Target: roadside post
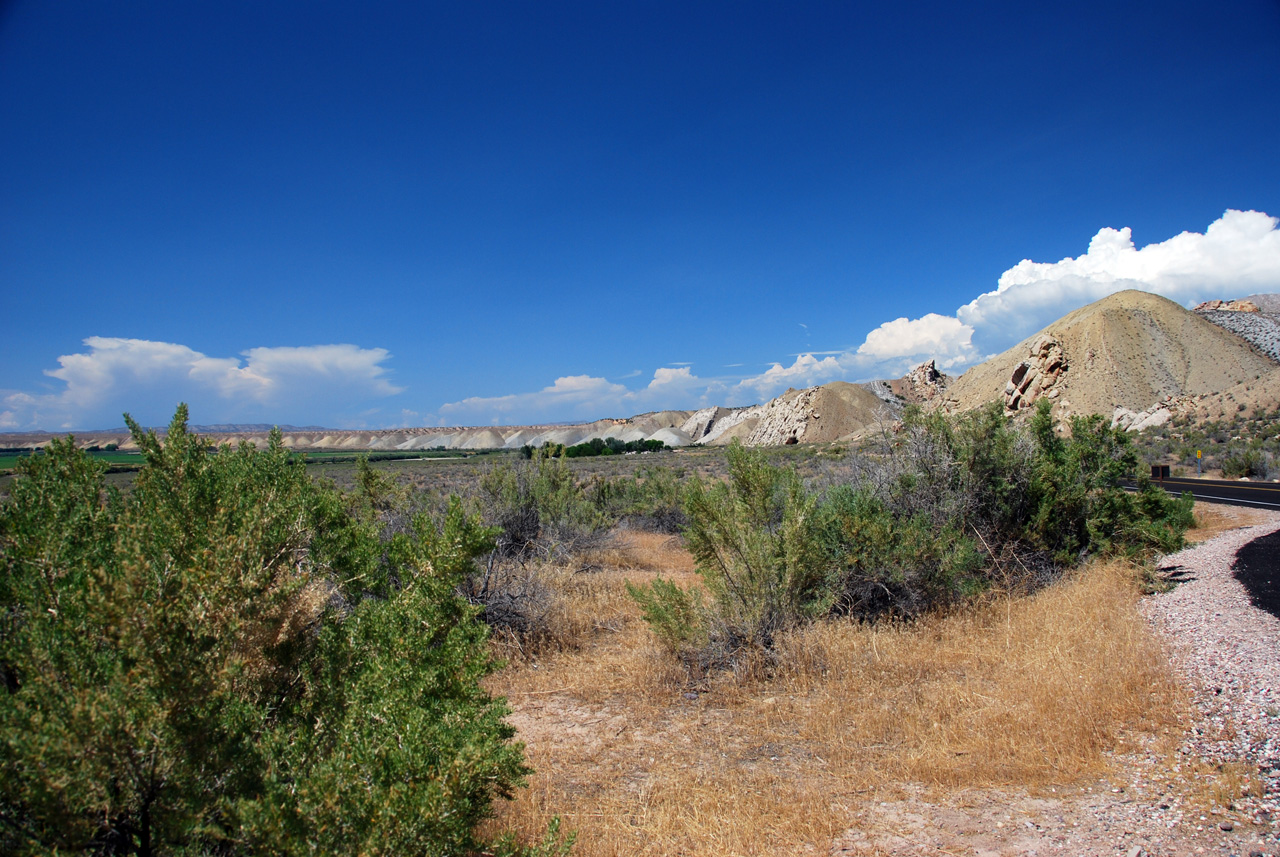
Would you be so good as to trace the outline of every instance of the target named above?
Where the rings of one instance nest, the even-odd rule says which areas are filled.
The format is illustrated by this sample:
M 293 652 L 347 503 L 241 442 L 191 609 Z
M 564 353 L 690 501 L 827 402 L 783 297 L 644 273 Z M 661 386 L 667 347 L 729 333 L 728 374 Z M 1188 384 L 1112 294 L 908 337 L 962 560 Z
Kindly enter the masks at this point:
M 1201 474 L 1201 468 L 1202 450 L 1197 449 L 1196 453 L 1197 465 L 1197 476 L 1199 477 Z

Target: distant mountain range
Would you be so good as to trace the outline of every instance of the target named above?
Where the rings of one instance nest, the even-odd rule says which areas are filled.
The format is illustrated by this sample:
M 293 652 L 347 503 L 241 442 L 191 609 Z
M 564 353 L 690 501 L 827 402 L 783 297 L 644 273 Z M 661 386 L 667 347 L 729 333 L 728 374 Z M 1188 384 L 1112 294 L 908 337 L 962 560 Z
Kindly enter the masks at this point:
M 1021 415 L 1046 398 L 1059 415 L 1100 413 L 1132 431 L 1159 424 L 1180 413 L 1204 420 L 1251 407 L 1276 408 L 1280 401 L 1280 295 L 1254 295 L 1236 301 L 1210 301 L 1190 311 L 1165 298 L 1138 291 L 1122 291 L 1070 313 L 1008 350 L 953 379 L 939 372 L 931 360 L 899 379 L 861 383 L 836 382 L 801 390 L 792 389 L 764 404 L 738 408 L 714 407 L 691 411 L 670 410 L 580 424 L 467 428 L 429 427 L 373 431 L 281 426 L 285 445 L 298 450 L 383 450 L 516 448 L 547 443 L 576 444 L 610 436 L 624 441 L 658 439 L 671 446 L 727 444 L 734 439 L 757 446 L 856 440 L 860 435 L 893 424 L 908 403 L 955 413 L 1000 400 L 1008 414 Z M 247 440 L 265 446 L 271 424 L 216 424 L 191 427 L 220 441 Z M 74 433 L 80 444 L 134 448 L 124 428 Z M 0 434 L 0 448 L 46 444 L 52 433 Z

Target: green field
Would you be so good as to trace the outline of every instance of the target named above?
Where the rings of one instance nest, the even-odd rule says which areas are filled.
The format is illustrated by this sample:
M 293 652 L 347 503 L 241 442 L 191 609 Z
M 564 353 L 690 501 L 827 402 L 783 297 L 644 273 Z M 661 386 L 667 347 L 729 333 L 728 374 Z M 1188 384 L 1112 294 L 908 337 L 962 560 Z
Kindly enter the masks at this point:
M 141 454 L 137 452 L 113 450 L 90 450 L 88 454 L 96 460 L 107 463 L 112 470 L 130 470 L 141 466 L 143 462 Z M 43 454 L 42 451 L 30 449 L 12 449 L 8 450 L 0 450 L 0 472 L 8 472 L 13 470 L 19 460 L 33 454 Z

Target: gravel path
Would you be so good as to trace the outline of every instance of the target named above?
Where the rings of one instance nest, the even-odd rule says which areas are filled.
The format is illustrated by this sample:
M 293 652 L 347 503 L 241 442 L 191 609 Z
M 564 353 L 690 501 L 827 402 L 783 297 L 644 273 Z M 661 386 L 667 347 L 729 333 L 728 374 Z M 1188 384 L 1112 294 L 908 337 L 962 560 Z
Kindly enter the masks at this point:
M 1253 540 L 1280 529 L 1280 513 L 1249 510 L 1246 516 L 1219 506 L 1220 515 L 1252 524 L 1165 558 L 1160 567 L 1176 585 L 1171 591 L 1144 599 L 1142 609 L 1168 647 L 1172 661 L 1190 691 L 1197 712 L 1173 764 L 1163 754 L 1143 753 L 1116 759 L 1117 775 L 1068 794 L 1031 796 L 1018 791 L 969 791 L 941 803 L 931 802 L 923 789 L 908 785 L 900 799 L 882 802 L 859 814 L 858 824 L 833 842 L 831 855 L 1016 855 L 1045 854 L 1197 857 L 1201 855 L 1280 855 L 1280 619 L 1254 607 L 1231 569 L 1237 550 Z M 1188 787 L 1188 783 L 1211 783 L 1207 775 L 1219 766 L 1238 773 L 1240 783 L 1260 783 L 1263 793 L 1232 799 L 1224 809 Z
M 1218 762 L 1242 762 L 1260 769 L 1265 792 L 1260 798 L 1242 801 L 1240 809 L 1266 821 L 1279 810 L 1280 797 L 1280 619 L 1253 606 L 1243 585 L 1235 579 L 1232 568 L 1236 552 L 1250 542 L 1280 529 L 1280 512 L 1252 513 L 1262 523 L 1236 530 L 1166 558 L 1160 567 L 1179 583 L 1172 591 L 1146 599 L 1143 610 L 1168 643 L 1175 667 L 1186 677 L 1202 720 L 1185 745 L 1184 752 Z

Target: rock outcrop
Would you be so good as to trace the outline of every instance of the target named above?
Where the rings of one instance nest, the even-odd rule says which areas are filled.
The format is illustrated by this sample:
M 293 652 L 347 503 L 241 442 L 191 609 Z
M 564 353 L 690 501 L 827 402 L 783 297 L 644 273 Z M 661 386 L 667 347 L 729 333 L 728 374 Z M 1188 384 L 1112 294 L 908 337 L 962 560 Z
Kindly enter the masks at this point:
M 747 446 L 786 445 L 803 442 L 832 442 L 860 434 L 883 420 L 896 419 L 900 409 L 887 404 L 865 385 L 842 382 L 832 383 L 802 390 L 790 390 L 760 407 L 758 421 L 744 441 Z
M 1253 301 L 1247 299 L 1226 301 L 1220 300 L 1212 300 L 1200 303 L 1192 309 L 1196 312 L 1234 312 L 1255 313 L 1260 312 L 1260 307 Z
M 950 377 L 938 370 L 934 360 L 930 360 L 915 367 L 900 379 L 890 382 L 891 387 L 896 395 L 908 403 L 927 404 L 941 399 L 945 393 Z
M 689 437 L 691 442 L 709 445 L 721 443 L 727 444 L 735 437 L 743 437 L 753 429 L 764 406 L 756 405 L 748 407 L 736 408 L 713 407 L 702 409 L 692 414 L 680 427 L 681 431 Z
M 1117 407 L 1113 413 L 1110 427 L 1123 429 L 1129 432 L 1141 432 L 1147 429 L 1163 425 L 1182 412 L 1187 407 L 1194 408 L 1200 397 L 1179 397 L 1169 396 L 1141 411 L 1136 411 L 1123 407 Z
M 1061 393 L 1060 383 L 1068 369 L 1063 345 L 1056 337 L 1046 333 L 1034 340 L 1029 349 L 1027 358 L 1017 365 L 1005 387 L 1004 402 L 1007 410 L 1015 411 L 1032 407 L 1042 397 L 1055 400 Z

